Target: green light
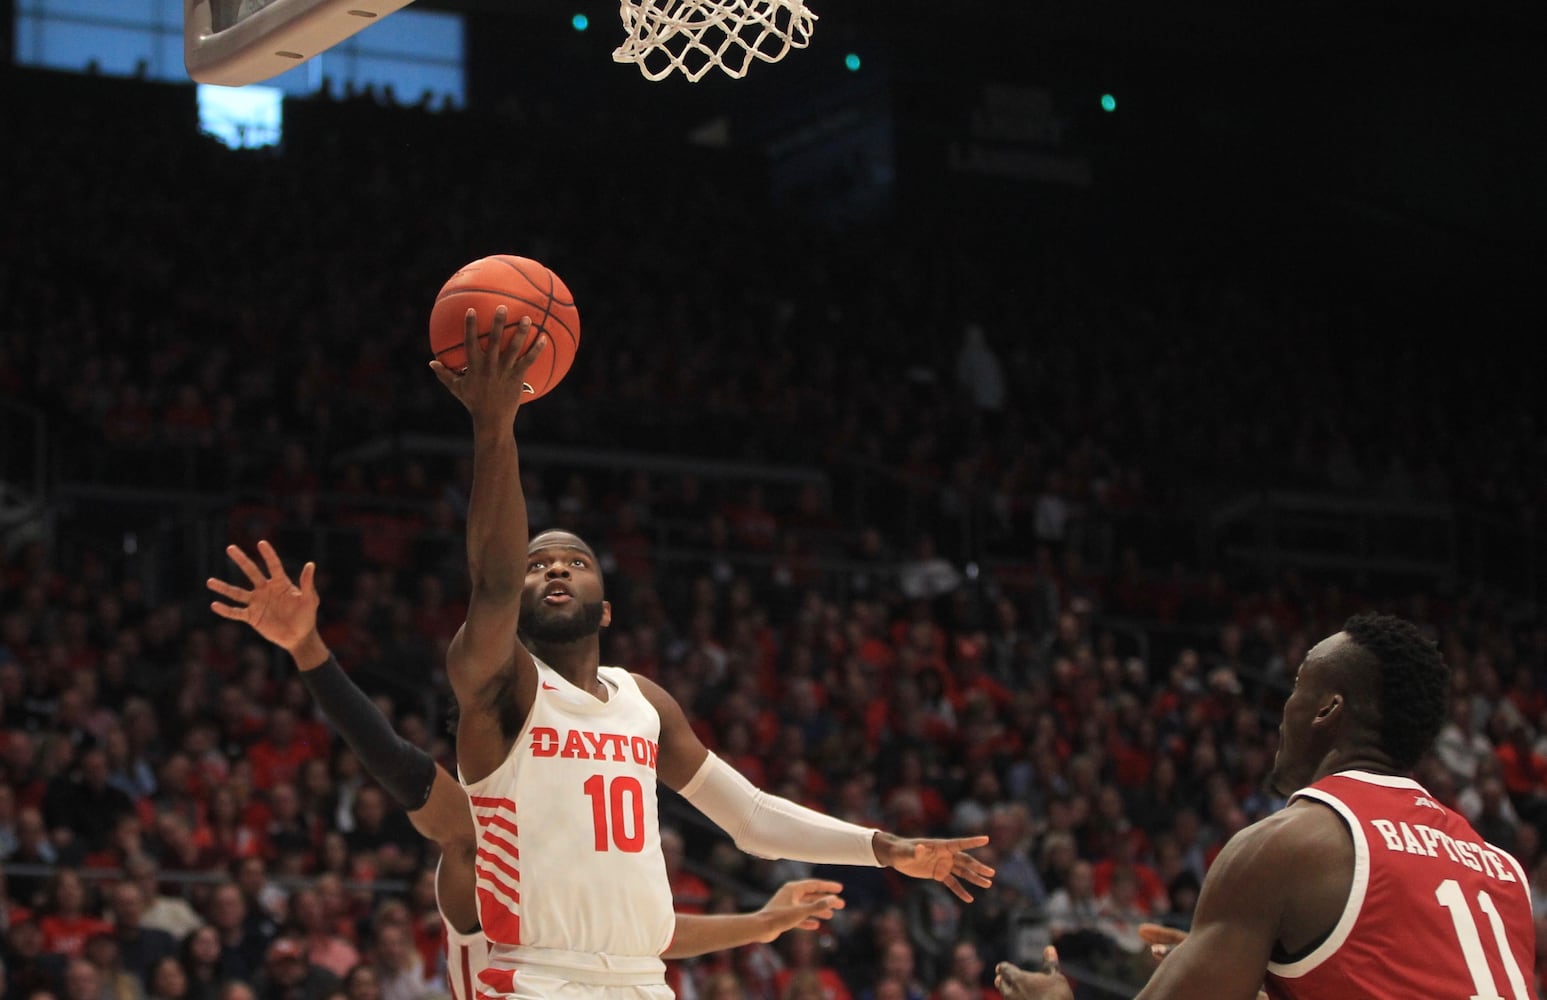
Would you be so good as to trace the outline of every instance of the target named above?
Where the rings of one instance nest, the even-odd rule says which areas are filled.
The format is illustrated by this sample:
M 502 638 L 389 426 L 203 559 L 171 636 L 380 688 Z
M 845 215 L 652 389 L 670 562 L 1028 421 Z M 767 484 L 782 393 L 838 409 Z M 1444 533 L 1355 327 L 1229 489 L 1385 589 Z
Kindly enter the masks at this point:
M 858 54 L 851 52 L 844 57 L 844 64 L 847 69 L 852 72 L 857 72 L 861 67 L 861 60 Z
M 1117 103 L 1115 97 L 1111 94 L 1103 94 L 1100 99 L 1100 105 L 1103 110 L 1110 113 L 1116 111 Z
M 583 32 L 587 30 L 589 26 L 589 18 L 583 13 L 576 13 L 571 20 L 572 27 L 579 32 Z

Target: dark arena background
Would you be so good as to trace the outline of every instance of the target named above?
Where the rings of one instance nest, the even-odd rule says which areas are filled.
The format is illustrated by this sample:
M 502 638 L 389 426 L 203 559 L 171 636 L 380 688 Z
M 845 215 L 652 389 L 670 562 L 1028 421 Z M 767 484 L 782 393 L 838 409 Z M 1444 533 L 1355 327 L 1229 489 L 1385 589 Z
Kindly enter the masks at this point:
M 823 929 L 671 965 L 683 1000 L 990 1000 L 994 962 L 1032 962 L 1055 940 L 1083 998 L 1132 997 L 1150 972 L 1139 921 L 1188 925 L 1198 883 L 1227 837 L 1284 804 L 1263 788 L 1289 683 L 1308 647 L 1362 609 L 1395 612 L 1423 625 L 1454 669 L 1453 713 L 1417 778 L 1523 864 L 1547 913 L 1547 617 L 1547 430 L 1540 349 L 1547 217 L 1547 16 L 1539 2 L 1178 3 L 816 0 L 813 45 L 745 77 L 650 83 L 613 61 L 617 6 L 592 0 L 418 2 L 408 9 L 456 29 L 442 52 L 328 53 L 257 114 L 202 103 L 160 1 L 6 0 L 0 160 L 0 827 L 4 1000 L 243 1000 L 418 1000 L 447 994 L 429 848 L 315 713 L 286 656 L 209 610 L 204 578 L 231 574 L 223 546 L 271 539 L 289 562 L 317 561 L 324 638 L 409 739 L 451 764 L 444 652 L 467 607 L 468 417 L 426 369 L 428 312 L 440 283 L 468 259 L 506 252 L 544 261 L 575 291 L 585 336 L 569 378 L 517 419 L 530 523 L 580 531 L 599 551 L 615 611 L 602 658 L 658 680 L 684 704 L 700 737 L 761 787 L 853 821 L 918 836 L 989 832 L 998 881 L 972 904 L 880 869 L 838 869 L 849 907 Z M 782 881 L 812 869 L 745 856 L 672 792 L 661 793 L 676 904 L 696 913 L 754 908 Z M 274 982 L 272 940 L 303 939 L 319 972 L 300 988 Z M 147 938 L 121 886 L 141 888 Z

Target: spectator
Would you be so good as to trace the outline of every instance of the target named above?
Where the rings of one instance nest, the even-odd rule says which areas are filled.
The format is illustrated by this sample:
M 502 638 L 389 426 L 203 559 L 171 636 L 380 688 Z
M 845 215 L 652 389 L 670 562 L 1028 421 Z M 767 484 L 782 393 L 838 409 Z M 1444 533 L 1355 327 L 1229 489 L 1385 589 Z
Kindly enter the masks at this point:
M 277 932 L 279 923 L 287 916 L 288 894 L 269 878 L 267 865 L 262 857 L 254 855 L 238 859 L 231 865 L 233 878 L 241 889 L 250 919 L 255 916 L 261 921 L 260 929 L 266 936 L 273 937 Z
M 976 942 L 965 938 L 953 945 L 948 981 L 953 980 L 962 986 L 967 994 L 966 1000 L 1001 1000 L 999 992 L 992 986 L 992 974 Z
M 918 978 L 914 960 L 913 947 L 905 940 L 894 940 L 885 946 L 877 977 L 871 987 L 860 992 L 858 1000 L 925 1000 L 927 993 Z
M 0 783 L 0 858 L 6 858 L 16 851 L 18 844 L 16 828 L 17 814 L 15 793 L 10 784 Z
M 1071 868 L 1065 885 L 1051 894 L 1047 908 L 1047 918 L 1052 942 L 1070 962 L 1106 959 L 1112 955 L 1115 945 L 1106 932 L 1102 919 L 1100 900 L 1095 896 L 1092 870 L 1089 862 L 1077 861 Z
M 189 979 L 180 960 L 174 955 L 168 955 L 157 960 L 150 968 L 146 977 L 146 1000 L 194 1000 L 190 987 Z
M 964 581 L 962 574 L 952 563 L 939 555 L 934 538 L 928 534 L 922 534 L 918 538 L 912 558 L 901 563 L 897 568 L 899 588 L 904 596 L 913 599 L 931 600 L 949 594 L 957 589 Z
M 1030 854 L 1033 842 L 1030 813 L 1025 805 L 1018 802 L 1005 802 L 994 805 L 989 811 L 986 832 L 995 851 L 996 887 L 1008 887 L 1019 893 L 1027 905 L 1034 908 L 1041 908 L 1047 900 L 1047 892 Z
M 138 889 L 143 908 L 138 924 L 142 929 L 162 931 L 176 941 L 182 941 L 204 922 L 183 897 L 162 894 L 157 867 L 154 861 L 144 854 L 128 858 L 125 867 L 126 873 Z
M 314 850 L 319 832 L 303 811 L 302 800 L 294 784 L 279 783 L 270 788 L 266 797 L 268 819 L 260 834 L 265 850 L 265 859 L 273 864 L 286 855 L 298 854 L 309 858 Z
M 304 946 L 294 938 L 283 936 L 275 939 L 268 948 L 265 964 L 253 985 L 259 1000 L 325 1000 L 339 985 L 338 978 L 323 968 L 307 961 Z
M 369 964 L 359 964 L 349 971 L 344 978 L 343 985 L 347 1000 L 384 1000 L 378 976 L 373 966 Z
M 213 925 L 203 925 L 192 932 L 183 940 L 181 951 L 182 966 L 188 981 L 188 1000 L 219 1000 L 222 982 L 229 977 L 222 969 L 223 949 L 219 932 Z
M 916 966 L 917 977 L 923 982 L 935 982 L 942 976 L 951 960 L 950 950 L 960 934 L 964 918 L 962 904 L 948 890 L 934 882 L 921 882 L 910 887 L 904 899 L 904 910 L 907 923 L 908 942 L 911 947 L 910 964 Z
M 95 966 L 83 958 L 73 958 L 68 960 L 63 979 L 63 1000 L 116 1000 L 115 996 L 102 981 L 100 974 Z
M 775 996 L 788 1000 L 795 994 L 801 1000 L 850 1000 L 850 992 L 842 977 L 822 958 L 823 940 L 821 933 L 811 930 L 795 930 L 785 934 L 779 941 L 786 959 L 786 966 L 774 975 Z
M 361 961 L 358 951 L 330 925 L 319 894 L 314 889 L 300 889 L 291 896 L 290 905 L 293 924 L 299 933 L 307 961 L 326 970 L 342 980 Z
M 26 917 L 15 921 L 6 931 L 3 951 L 0 955 L 4 966 L 4 1000 L 28 997 L 39 991 L 62 987 L 67 961 L 64 955 L 48 953 L 44 949 L 44 937 L 36 918 Z
M 221 977 L 252 979 L 264 966 L 265 957 L 271 937 L 264 932 L 261 915 L 249 913 L 244 895 L 236 883 L 228 881 L 217 886 L 211 894 L 208 912 L 209 920 L 217 935 L 220 946 L 218 969 Z
M 15 924 L 32 918 L 33 914 L 31 909 L 14 901 L 7 890 L 8 882 L 4 869 L 0 867 L 0 934 L 2 934 Z
M 326 747 L 313 747 L 298 740 L 295 714 L 290 708 L 282 706 L 271 711 L 266 736 L 252 745 L 248 753 L 253 765 L 254 788 L 264 793 L 280 783 L 291 783 L 297 780 L 301 766 L 314 755 L 326 752 Z
M 1196 875 L 1184 869 L 1171 876 L 1171 880 L 1166 886 L 1167 906 L 1165 912 L 1161 913 L 1157 922 L 1181 931 L 1190 930 L 1192 926 L 1192 911 L 1198 906 L 1198 893 L 1201 886 Z
M 200 854 L 199 867 L 206 867 L 213 862 L 224 864 L 261 853 L 264 848 L 255 829 L 244 819 L 235 788 L 228 782 L 216 785 L 210 789 L 204 819 L 193 832 L 191 844 Z
M 346 836 L 346 843 L 350 852 L 387 852 L 382 856 L 387 859 L 382 867 L 383 875 L 400 876 L 413 870 L 421 854 L 423 841 L 414 830 L 400 809 L 389 810 L 389 804 L 381 789 L 371 784 L 360 788 L 355 801 L 353 830 Z
M 72 959 L 84 957 L 87 939 L 94 934 L 112 932 L 112 926 L 88 911 L 88 896 L 85 884 L 77 871 L 66 868 L 56 872 L 49 895 L 49 902 L 39 923 L 43 936 L 43 947 L 45 951 Z
M 740 977 L 733 970 L 723 969 L 708 977 L 700 993 L 704 1000 L 749 1000 L 747 991 Z
M 86 943 L 86 959 L 96 968 L 104 996 L 110 1000 L 145 1000 L 142 978 L 124 969 L 116 939 L 110 933 L 93 934 Z
M 824 992 L 824 985 L 815 971 L 803 969 L 790 976 L 782 989 L 777 995 L 777 1000 L 832 1000 L 832 996 Z
M 1495 755 L 1501 767 L 1503 782 L 1517 813 L 1523 818 L 1539 826 L 1547 825 L 1547 758 L 1533 748 L 1530 728 L 1516 711 L 1507 714 L 1505 725 L 1506 739 L 1495 749 Z
M 136 708 L 133 714 L 125 712 L 124 726 L 115 724 L 106 733 L 103 742 L 103 750 L 108 768 L 107 784 L 123 793 L 131 802 L 152 796 L 157 787 L 153 769 L 146 755 L 132 748 L 125 727 L 132 724 L 135 718 L 145 719 L 154 725 L 154 716 L 147 713 L 149 708 Z
M 1102 933 L 1114 942 L 1122 952 L 1137 956 L 1146 950 L 1145 943 L 1138 933 L 1138 926 L 1148 919 L 1148 908 L 1139 902 L 1139 882 L 1131 867 L 1120 867 L 1112 873 L 1107 893 L 1098 900 L 1099 921 L 1098 925 Z
M 41 810 L 34 807 L 23 807 L 18 814 L 16 822 L 17 847 L 6 860 L 11 864 L 24 865 L 52 866 L 59 862 L 59 854 L 50 840 Z M 30 905 L 36 905 L 41 902 L 39 897 L 46 886 L 42 876 L 15 876 L 10 879 L 9 887 L 13 897 Z
M 684 855 L 684 843 L 681 835 L 675 828 L 662 826 L 660 833 L 662 848 L 673 899 L 673 907 L 678 913 L 701 914 L 706 913 L 711 895 L 710 887 L 702 878 L 683 867 Z
M 72 778 L 61 775 L 52 781 L 44 798 L 43 811 L 48 827 L 55 831 L 68 831 L 70 841 L 78 853 L 82 854 L 104 848 L 119 817 L 133 813 L 133 803 L 123 791 L 110 785 L 107 753 L 103 749 L 92 747 L 81 754 L 79 774 Z
M 977 323 L 969 323 L 964 330 L 964 338 L 956 360 L 956 381 L 965 390 L 978 410 L 995 415 L 1002 413 L 1006 405 L 1006 390 L 1004 368 L 998 356 L 989 344 L 983 327 Z
M 109 889 L 109 912 L 112 922 L 119 963 L 125 971 L 140 980 L 145 980 L 151 967 L 163 958 L 174 955 L 176 951 L 176 941 L 169 932 L 144 925 L 144 894 L 135 881 L 123 881 Z
M 431 984 L 421 958 L 413 947 L 410 935 L 405 927 L 394 923 L 384 923 L 377 927 L 375 946 L 372 951 L 372 965 L 380 985 L 381 1000 L 422 1000 L 430 992 Z
M 1517 851 L 1517 831 L 1521 821 L 1515 813 L 1502 780 L 1494 775 L 1483 779 L 1478 787 L 1479 797 L 1477 809 L 1463 812 L 1485 842 L 1514 855 Z

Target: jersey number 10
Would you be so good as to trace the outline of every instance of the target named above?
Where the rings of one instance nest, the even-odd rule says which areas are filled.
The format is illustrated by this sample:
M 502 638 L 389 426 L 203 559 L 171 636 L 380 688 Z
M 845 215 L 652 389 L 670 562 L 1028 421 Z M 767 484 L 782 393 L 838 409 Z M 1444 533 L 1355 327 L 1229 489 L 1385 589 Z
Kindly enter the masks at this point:
M 642 785 L 637 778 L 627 775 L 617 777 L 609 785 L 602 774 L 594 774 L 584 782 L 583 787 L 592 804 L 596 852 L 607 852 L 611 846 L 624 853 L 638 853 L 643 850 L 645 838 L 644 825 L 644 803 Z
M 1436 888 L 1435 894 L 1441 906 L 1449 911 L 1468 970 L 1473 980 L 1474 992 L 1470 1000 L 1506 1000 L 1499 993 L 1485 954 L 1477 925 L 1465 896 L 1456 880 L 1448 878 Z M 1516 1000 L 1528 1000 L 1529 994 L 1520 968 L 1509 946 L 1502 920 L 1490 895 L 1485 890 L 1477 893 L 1478 906 L 1488 918 L 1493 937 Z

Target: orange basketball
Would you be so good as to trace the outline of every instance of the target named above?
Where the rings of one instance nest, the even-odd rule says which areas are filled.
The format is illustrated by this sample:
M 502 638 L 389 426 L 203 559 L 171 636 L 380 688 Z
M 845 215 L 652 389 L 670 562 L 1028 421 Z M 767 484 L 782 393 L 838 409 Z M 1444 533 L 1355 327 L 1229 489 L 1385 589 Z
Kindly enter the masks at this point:
M 486 348 L 497 306 L 506 306 L 505 336 L 511 339 L 522 316 L 530 316 L 533 326 L 523 350 L 545 332 L 549 344 L 527 372 L 525 380 L 532 399 L 543 396 L 564 378 L 573 362 L 580 338 L 579 316 L 569 289 L 553 271 L 535 260 L 511 255 L 498 255 L 480 258 L 462 267 L 441 287 L 430 315 L 430 344 L 434 357 L 455 372 L 467 367 L 464 318 L 469 307 L 476 310 L 480 345 Z

